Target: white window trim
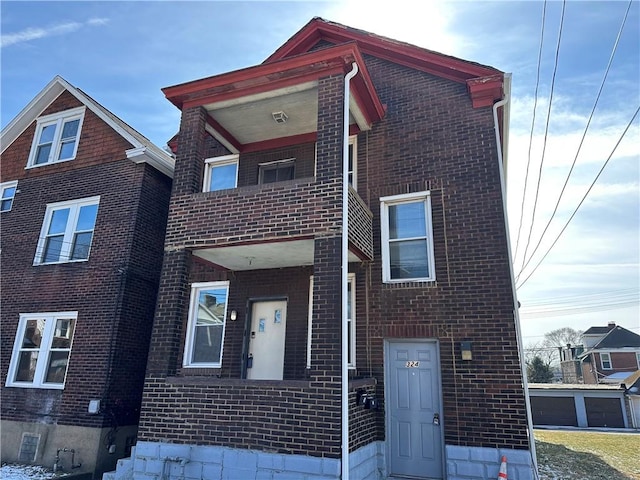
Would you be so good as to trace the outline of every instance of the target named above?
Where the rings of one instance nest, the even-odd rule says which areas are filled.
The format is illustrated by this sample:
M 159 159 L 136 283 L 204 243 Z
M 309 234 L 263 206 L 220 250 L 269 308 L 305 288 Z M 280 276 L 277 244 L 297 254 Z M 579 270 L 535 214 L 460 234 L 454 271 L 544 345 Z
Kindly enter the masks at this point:
M 611 354 L 607 352 L 599 352 L 601 366 L 603 370 L 612 370 L 613 368 L 612 362 L 611 359 Z M 608 362 L 609 366 L 605 368 L 605 355 L 608 360 Z
M 435 281 L 435 264 L 433 239 L 431 203 L 430 191 L 424 191 L 420 192 L 383 197 L 380 198 L 381 237 L 382 263 L 383 283 L 426 282 Z M 427 244 L 427 258 L 430 275 L 426 277 L 395 279 L 391 279 L 390 263 L 389 240 L 389 229 L 388 206 L 406 203 L 411 203 L 419 200 L 422 199 L 425 203 L 426 238 Z
M 6 210 L 2 210 L 2 212 L 7 212 L 12 210 L 13 204 L 15 200 L 15 196 L 18 192 L 17 189 L 18 181 L 18 180 L 0 183 L 0 202 L 5 202 L 3 201 L 11 200 L 11 204 L 10 208 Z M 5 190 L 11 188 L 15 187 L 16 189 L 13 196 L 11 197 L 4 198 L 4 194 Z
M 73 240 L 74 229 L 77 224 L 77 218 L 81 207 L 95 204 L 99 206 L 100 196 L 86 198 L 48 204 L 46 210 L 37 247 L 33 265 L 47 265 L 77 262 L 84 262 L 89 261 L 91 246 L 89 248 L 89 253 L 86 259 L 70 259 L 71 251 Z M 46 262 L 42 261 L 49 226 L 52 218 L 53 212 L 67 207 L 74 208 L 74 220 L 68 219 L 64 235 L 63 246 L 61 254 L 62 259 L 55 262 Z M 95 236 L 95 223 L 93 231 Z M 93 244 L 93 235 L 91 244 Z
M 26 169 L 41 167 L 47 165 L 69 161 L 75 159 L 80 141 L 80 138 L 86 107 L 82 106 L 76 108 L 44 116 L 37 119 L 37 124 Z M 63 122 L 79 119 L 78 127 L 74 149 L 72 157 L 60 160 L 55 160 L 61 145 L 60 144 Z M 56 130 L 48 160 L 47 162 L 39 164 L 35 164 L 38 142 L 40 138 L 43 128 L 56 123 Z
M 357 142 L 357 135 L 353 135 L 349 137 L 349 145 L 352 145 L 352 150 L 353 154 L 352 165 L 353 168 L 351 172 L 352 179 L 351 186 L 357 191 L 357 168 L 358 164 L 357 159 L 358 159 L 357 150 L 358 145 Z
M 52 389 L 64 389 L 69 366 L 71 359 L 71 354 L 77 326 L 77 311 L 69 312 L 21 313 L 19 322 L 14 341 L 13 350 L 5 386 L 10 387 L 29 388 Z M 69 357 L 63 383 L 45 383 L 44 380 L 49 357 L 51 349 L 52 338 L 56 324 L 55 320 L 59 318 L 67 318 L 76 320 L 76 325 L 74 329 L 74 333 L 69 350 Z M 28 320 L 45 318 L 45 327 L 42 339 L 40 351 L 33 382 L 22 382 L 14 381 L 19 360 L 19 354 L 27 322 Z
M 638 368 L 639 370 L 640 368 L 640 352 L 636 352 L 636 357 Z
M 236 174 L 233 188 L 237 188 L 239 159 L 239 154 L 233 154 L 222 156 L 209 158 L 205 159 L 205 170 L 203 178 L 203 185 L 202 192 L 209 192 L 211 177 L 211 172 L 214 167 L 235 164 L 236 166 Z
M 355 293 L 355 273 L 348 273 L 348 281 L 351 285 L 351 307 L 352 318 L 349 322 L 351 331 L 350 350 L 352 357 L 352 361 L 348 363 L 348 369 L 356 369 L 356 326 Z M 313 297 L 313 283 L 314 277 L 310 276 L 309 296 L 308 307 L 308 324 L 307 347 L 307 360 L 306 368 L 311 368 L 312 329 Z
M 222 363 L 226 325 L 229 297 L 229 281 L 218 281 L 214 282 L 199 282 L 191 284 L 191 293 L 188 320 L 183 359 L 183 368 L 221 368 Z M 199 295 L 200 290 L 215 288 L 220 288 L 223 287 L 227 289 L 227 301 L 225 308 L 219 361 L 206 363 L 202 362 L 198 363 L 192 363 L 191 357 L 195 335 L 196 323 L 198 311 Z

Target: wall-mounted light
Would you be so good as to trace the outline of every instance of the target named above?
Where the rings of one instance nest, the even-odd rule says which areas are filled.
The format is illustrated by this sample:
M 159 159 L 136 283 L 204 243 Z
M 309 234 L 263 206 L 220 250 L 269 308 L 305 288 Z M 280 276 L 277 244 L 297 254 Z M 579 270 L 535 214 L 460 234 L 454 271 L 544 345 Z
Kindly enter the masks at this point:
M 236 310 L 232 310 L 230 314 L 230 319 L 231 321 L 235 321 L 237 318 L 237 314 Z
M 462 360 L 472 360 L 472 342 L 470 341 L 464 341 L 460 343 L 461 352 L 461 356 Z

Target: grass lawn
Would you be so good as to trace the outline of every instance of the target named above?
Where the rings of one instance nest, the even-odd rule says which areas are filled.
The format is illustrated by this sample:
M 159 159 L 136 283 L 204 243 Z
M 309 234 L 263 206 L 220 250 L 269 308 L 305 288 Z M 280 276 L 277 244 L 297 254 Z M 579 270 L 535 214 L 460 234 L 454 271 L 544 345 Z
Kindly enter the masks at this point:
M 540 476 L 540 480 L 563 480 L 568 479 L 593 480 L 600 479 L 605 480 L 640 479 L 640 434 L 612 433 L 585 431 L 534 430 Z

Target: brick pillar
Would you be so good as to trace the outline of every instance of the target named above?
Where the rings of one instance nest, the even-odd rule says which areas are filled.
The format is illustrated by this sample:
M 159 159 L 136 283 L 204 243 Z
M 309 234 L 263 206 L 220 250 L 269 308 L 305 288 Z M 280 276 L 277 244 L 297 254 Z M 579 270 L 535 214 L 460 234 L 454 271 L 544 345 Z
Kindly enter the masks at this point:
M 187 315 L 189 303 L 189 290 L 188 277 L 191 253 L 183 249 L 169 252 L 165 252 L 159 289 L 147 367 L 147 375 L 158 376 L 162 377 L 175 374 L 177 368 L 180 363 L 179 354 L 181 342 L 185 334 L 182 328 L 183 318 Z
M 191 194 L 201 191 L 202 187 L 206 140 L 208 134 L 205 129 L 207 112 L 203 107 L 193 107 L 183 110 L 182 114 L 174 174 L 172 197 L 184 194 Z

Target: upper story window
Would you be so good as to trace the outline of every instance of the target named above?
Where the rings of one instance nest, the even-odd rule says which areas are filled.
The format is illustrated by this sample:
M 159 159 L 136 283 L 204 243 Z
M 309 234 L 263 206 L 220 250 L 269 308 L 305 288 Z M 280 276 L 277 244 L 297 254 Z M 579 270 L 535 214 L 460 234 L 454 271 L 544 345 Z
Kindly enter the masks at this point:
M 348 180 L 350 185 L 355 189 L 357 189 L 357 136 L 349 136 L 348 154 L 349 152 L 348 175 Z
M 295 178 L 295 159 L 291 158 L 291 159 L 280 160 L 273 162 L 263 163 L 259 165 L 259 183 L 262 184 L 291 180 Z
M 608 370 L 613 368 L 612 366 L 611 357 L 610 353 L 606 353 L 602 352 L 604 353 L 600 353 L 600 357 L 602 369 Z
M 48 204 L 37 248 L 34 264 L 56 263 L 88 260 L 98 210 L 99 196 L 84 199 Z
M 205 160 L 205 169 L 203 191 L 208 192 L 234 188 L 237 186 L 238 166 L 238 155 L 228 155 L 224 156 L 211 158 Z
M 188 325 L 183 361 L 183 367 L 212 367 L 216 368 L 221 366 L 225 323 L 227 312 L 229 282 L 194 283 L 192 286 Z
M 430 191 L 385 197 L 381 198 L 381 224 L 382 242 L 383 282 L 426 281 L 434 281 L 435 277 L 431 214 Z
M 77 312 L 62 312 L 60 313 L 45 313 L 21 314 L 6 384 L 8 386 L 21 387 L 63 389 L 72 345 L 77 316 Z
M 76 156 L 85 107 L 79 107 L 74 109 L 41 117 L 37 121 L 37 126 L 28 162 L 27 167 L 34 167 L 47 164 L 71 160 Z
M 11 210 L 18 183 L 17 181 L 11 181 L 11 182 L 0 183 L 0 211 L 4 212 Z

